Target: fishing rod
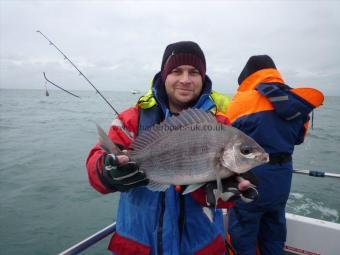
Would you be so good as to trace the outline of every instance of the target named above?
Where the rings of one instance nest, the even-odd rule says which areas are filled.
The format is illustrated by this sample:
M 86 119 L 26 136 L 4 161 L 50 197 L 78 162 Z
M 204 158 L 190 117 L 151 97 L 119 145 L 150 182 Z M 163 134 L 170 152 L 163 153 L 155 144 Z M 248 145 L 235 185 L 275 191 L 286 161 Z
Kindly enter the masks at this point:
M 77 95 L 73 94 L 73 93 L 68 91 L 65 89 L 64 89 L 61 87 L 57 85 L 51 81 L 47 78 L 45 72 L 43 72 L 43 73 L 45 80 L 58 88 L 70 94 L 75 97 L 79 98 L 79 99 L 81 98 Z
M 300 174 L 307 175 L 315 177 L 325 177 L 340 178 L 340 174 L 326 172 L 318 171 L 307 170 L 299 169 L 294 169 L 293 172 L 294 173 Z
M 83 76 L 85 79 L 95 90 L 102 98 L 110 107 L 115 113 L 116 115 L 120 114 L 118 112 L 110 103 L 101 93 L 93 84 L 78 68 L 61 50 L 45 35 L 39 30 L 36 31 L 36 32 L 41 34 L 49 43 L 51 45 L 57 49 L 59 53 L 63 55 L 64 59 L 68 61 L 79 73 L 79 75 Z

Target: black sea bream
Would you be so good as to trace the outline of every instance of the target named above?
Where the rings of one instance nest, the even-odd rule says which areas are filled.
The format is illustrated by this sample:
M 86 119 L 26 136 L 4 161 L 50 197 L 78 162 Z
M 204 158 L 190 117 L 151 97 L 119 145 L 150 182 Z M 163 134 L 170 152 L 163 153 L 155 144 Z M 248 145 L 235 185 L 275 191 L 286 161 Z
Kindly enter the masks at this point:
M 236 173 L 237 174 L 243 173 L 257 166 L 268 162 L 268 154 L 251 138 L 239 130 L 235 128 L 218 123 L 215 118 L 211 113 L 196 109 L 183 110 L 178 116 L 173 116 L 141 133 L 132 144 L 131 160 L 137 162 L 141 171 L 145 173 L 150 182 L 147 187 L 153 190 L 165 190 L 171 185 L 185 185 L 198 184 L 216 180 L 220 183 L 220 179 L 228 177 Z

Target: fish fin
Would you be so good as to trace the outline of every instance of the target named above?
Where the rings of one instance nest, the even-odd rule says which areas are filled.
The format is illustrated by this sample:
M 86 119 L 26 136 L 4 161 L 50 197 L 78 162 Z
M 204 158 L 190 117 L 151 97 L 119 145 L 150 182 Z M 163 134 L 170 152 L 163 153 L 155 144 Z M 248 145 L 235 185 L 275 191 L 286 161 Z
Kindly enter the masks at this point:
M 97 124 L 96 123 L 97 129 L 97 131 L 99 136 L 99 140 L 101 143 L 101 147 L 106 151 L 109 153 L 119 154 L 123 153 L 121 151 L 112 141 L 107 135 L 103 129 Z
M 211 223 L 212 221 L 213 223 L 214 214 L 211 208 L 205 207 L 202 208 L 205 215 L 207 216 Z
M 221 192 L 217 189 L 214 189 L 213 192 L 213 193 L 215 197 L 215 210 L 217 207 L 218 200 L 221 196 Z
M 214 116 L 210 112 L 206 112 L 202 110 L 189 108 L 189 109 L 182 111 L 179 115 L 175 115 L 168 118 L 159 124 L 154 125 L 151 129 L 142 132 L 132 144 L 133 150 L 137 151 L 145 149 L 149 145 L 154 143 L 154 141 L 167 134 L 180 129 L 200 123 L 207 123 L 212 124 L 210 123 L 216 124 L 217 122 Z
M 189 118 L 191 117 L 193 121 L 192 124 L 204 122 L 215 123 L 217 122 L 215 116 L 210 112 L 206 112 L 202 110 L 198 109 L 188 109 L 182 113 L 182 117 L 185 118 Z
M 230 191 L 222 193 L 221 192 L 220 198 L 224 201 L 228 201 L 231 197 L 235 195 L 237 193 Z M 236 190 L 237 192 L 237 189 Z
M 223 189 L 221 178 L 220 174 L 217 171 L 216 173 L 216 177 L 217 189 L 214 189 L 213 191 L 215 198 L 215 206 L 217 206 L 218 200 L 218 199 L 222 197 Z
M 163 123 L 167 123 L 171 126 L 179 128 L 188 126 L 193 125 L 199 123 L 207 122 L 210 123 L 217 123 L 216 118 L 210 112 L 206 112 L 200 109 L 196 109 L 190 108 L 189 109 L 182 111 L 179 115 L 170 117 L 171 118 L 166 119 Z
M 146 186 L 149 190 L 154 191 L 163 191 L 167 190 L 170 186 L 169 184 L 163 184 L 155 182 L 150 180 L 148 185 Z
M 204 185 L 206 184 L 204 183 L 197 183 L 199 184 L 194 184 L 187 186 L 185 190 L 183 191 L 182 195 L 185 195 L 194 191 L 198 189 Z

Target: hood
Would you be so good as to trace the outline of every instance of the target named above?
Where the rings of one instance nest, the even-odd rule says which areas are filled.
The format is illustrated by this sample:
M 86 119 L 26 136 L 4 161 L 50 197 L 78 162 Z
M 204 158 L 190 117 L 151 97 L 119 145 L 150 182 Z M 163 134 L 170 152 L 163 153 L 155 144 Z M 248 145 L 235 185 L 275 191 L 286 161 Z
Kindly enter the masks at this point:
M 240 85 L 238 89 L 239 92 L 250 90 L 254 90 L 258 84 L 263 83 L 279 83 L 283 84 L 285 83 L 281 76 L 280 72 L 276 69 L 272 68 L 265 68 L 267 69 L 262 69 L 248 76 Z

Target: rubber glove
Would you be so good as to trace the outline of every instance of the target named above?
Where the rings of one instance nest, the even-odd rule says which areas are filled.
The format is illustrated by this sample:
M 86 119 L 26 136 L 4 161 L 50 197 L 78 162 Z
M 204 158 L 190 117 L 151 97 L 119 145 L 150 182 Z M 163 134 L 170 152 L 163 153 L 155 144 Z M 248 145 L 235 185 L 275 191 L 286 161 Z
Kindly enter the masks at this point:
M 246 203 L 254 202 L 258 197 L 258 192 L 256 187 L 259 183 L 258 179 L 252 172 L 248 172 L 243 174 L 238 175 L 234 175 L 228 178 L 222 179 L 222 189 L 223 201 L 234 201 L 241 200 Z M 206 193 L 206 197 L 207 203 L 211 206 L 215 206 L 216 202 L 214 193 L 214 189 L 217 189 L 217 185 L 216 181 L 207 183 L 204 187 Z
M 129 161 L 124 164 L 120 164 L 118 156 L 111 154 L 106 154 L 104 159 L 103 170 L 103 174 L 109 182 L 112 187 L 116 190 L 122 192 L 126 192 L 133 188 L 142 186 L 147 185 L 149 181 L 144 173 L 140 171 L 138 166 L 135 162 Z

